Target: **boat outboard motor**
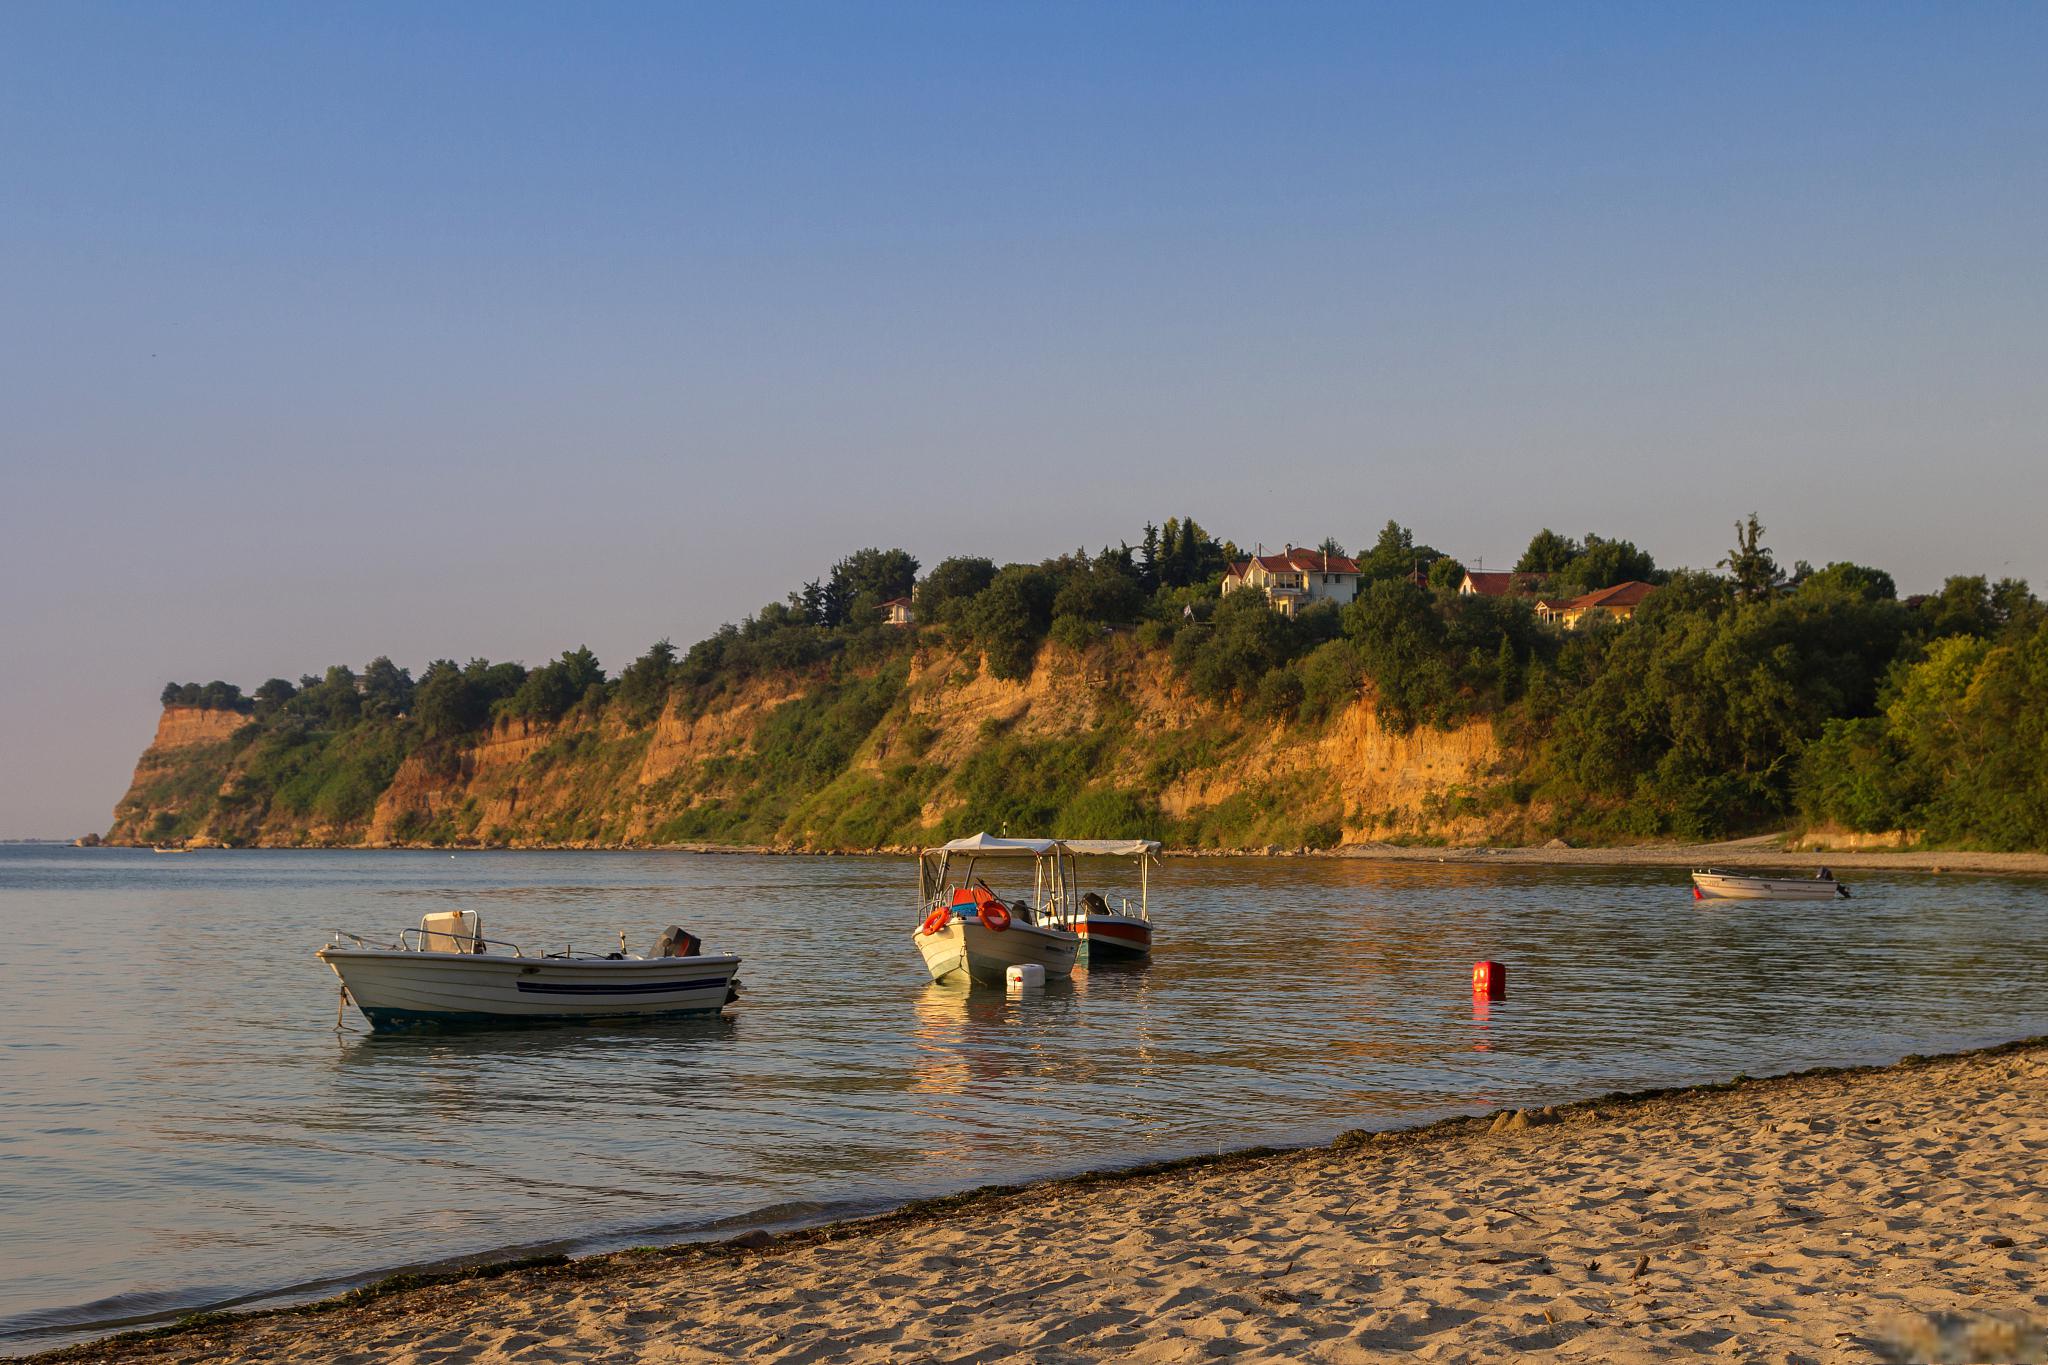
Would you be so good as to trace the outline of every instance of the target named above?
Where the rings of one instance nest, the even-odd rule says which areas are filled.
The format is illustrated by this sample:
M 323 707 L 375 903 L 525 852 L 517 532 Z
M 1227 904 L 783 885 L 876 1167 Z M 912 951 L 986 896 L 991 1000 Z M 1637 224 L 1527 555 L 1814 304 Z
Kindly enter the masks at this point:
M 649 955 L 654 958 L 675 957 L 693 957 L 699 955 L 702 940 L 677 926 L 671 925 L 662 932 Z
M 1110 913 L 1107 905 L 1102 896 L 1092 890 L 1083 895 L 1081 905 L 1086 914 L 1102 916 Z

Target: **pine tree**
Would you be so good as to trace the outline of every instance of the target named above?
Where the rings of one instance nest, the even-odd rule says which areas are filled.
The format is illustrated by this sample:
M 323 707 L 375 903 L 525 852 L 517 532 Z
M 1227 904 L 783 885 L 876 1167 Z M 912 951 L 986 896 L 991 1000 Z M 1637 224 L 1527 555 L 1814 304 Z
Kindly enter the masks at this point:
M 1752 511 L 1745 520 L 1735 524 L 1737 543 L 1719 566 L 1729 570 L 1739 596 L 1745 600 L 1756 600 L 1771 596 L 1783 582 L 1785 577 L 1770 550 L 1760 544 L 1762 528 L 1756 513 Z

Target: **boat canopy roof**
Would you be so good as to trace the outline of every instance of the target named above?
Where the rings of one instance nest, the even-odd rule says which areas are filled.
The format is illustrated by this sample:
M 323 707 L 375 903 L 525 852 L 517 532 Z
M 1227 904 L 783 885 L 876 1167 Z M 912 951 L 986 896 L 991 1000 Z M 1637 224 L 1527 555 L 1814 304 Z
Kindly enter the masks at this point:
M 979 857 L 1036 857 L 1051 856 L 1060 846 L 1059 841 L 1049 839 L 999 838 L 982 832 L 955 840 L 936 848 L 926 850 L 927 853 L 970 854 Z
M 1047 857 L 1061 851 L 1080 856 L 1120 856 L 1131 857 L 1156 855 L 1162 847 L 1158 841 L 1138 839 L 1040 839 L 995 837 L 982 832 L 955 840 L 936 848 L 926 850 L 927 854 L 970 854 L 977 857 Z
M 1142 839 L 1067 839 L 1059 841 L 1071 852 L 1083 856 L 1122 856 L 1127 857 L 1158 855 L 1162 846 L 1159 841 Z

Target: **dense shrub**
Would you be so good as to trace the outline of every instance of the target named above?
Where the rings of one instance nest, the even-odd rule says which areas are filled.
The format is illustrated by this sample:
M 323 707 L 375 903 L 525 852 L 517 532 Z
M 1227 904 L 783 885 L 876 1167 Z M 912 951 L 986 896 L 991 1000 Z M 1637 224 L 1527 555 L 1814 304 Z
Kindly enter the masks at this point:
M 1196 693 L 1214 700 L 1253 697 L 1266 674 L 1291 662 L 1309 643 L 1307 634 L 1296 621 L 1270 608 L 1262 595 L 1246 590 L 1223 598 L 1208 621 L 1181 627 L 1174 640 L 1174 662 Z

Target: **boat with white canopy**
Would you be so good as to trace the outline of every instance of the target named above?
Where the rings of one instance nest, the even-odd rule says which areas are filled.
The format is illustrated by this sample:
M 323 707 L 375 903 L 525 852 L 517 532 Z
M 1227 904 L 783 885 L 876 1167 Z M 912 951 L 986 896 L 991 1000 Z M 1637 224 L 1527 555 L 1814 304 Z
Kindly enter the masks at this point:
M 1127 858 L 1135 861 L 1138 877 L 1136 904 L 1126 895 L 1118 896 L 1115 906 L 1096 891 L 1087 891 L 1055 913 L 1055 922 L 1074 931 L 1081 940 L 1080 959 L 1091 966 L 1147 960 L 1151 952 L 1153 928 L 1149 913 L 1149 868 L 1161 850 L 1160 842 L 1140 839 L 1065 839 L 1058 842 L 1075 857 Z
M 1049 979 L 1070 977 L 1080 949 L 1080 935 L 1060 922 L 1078 906 L 1072 854 L 1058 840 L 1000 838 L 981 833 L 921 852 L 919 860 L 919 906 L 924 918 L 913 939 L 934 981 L 963 978 L 976 983 L 1002 985 L 1009 967 L 1038 965 Z M 991 875 L 1016 888 L 1016 899 L 1006 902 L 988 883 Z M 1031 868 L 1031 898 L 1021 896 L 1024 866 Z
M 573 951 L 530 953 L 518 945 L 485 938 L 476 911 L 451 911 L 424 916 L 418 930 L 404 930 L 396 943 L 377 943 L 337 930 L 317 955 L 342 982 L 342 1005 L 352 1000 L 376 1032 L 425 1025 L 463 1026 L 643 1020 L 720 1011 L 737 997 L 738 956 L 702 953 L 698 938 L 670 925 L 646 955 L 626 953 L 623 932 L 616 952 Z
M 1709 869 L 1694 870 L 1691 875 L 1696 899 L 1787 900 L 1830 900 L 1850 897 L 1849 887 L 1836 881 L 1829 869 L 1822 867 L 1813 878 L 1795 878 L 1756 876 Z

